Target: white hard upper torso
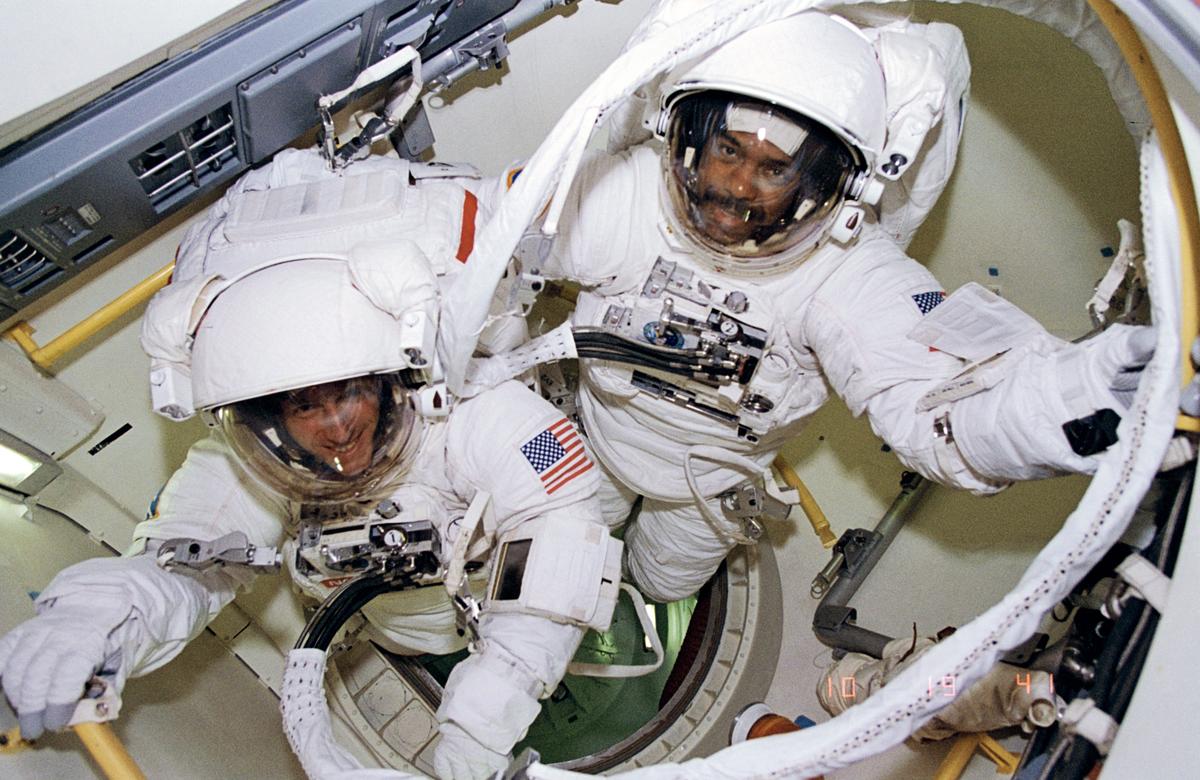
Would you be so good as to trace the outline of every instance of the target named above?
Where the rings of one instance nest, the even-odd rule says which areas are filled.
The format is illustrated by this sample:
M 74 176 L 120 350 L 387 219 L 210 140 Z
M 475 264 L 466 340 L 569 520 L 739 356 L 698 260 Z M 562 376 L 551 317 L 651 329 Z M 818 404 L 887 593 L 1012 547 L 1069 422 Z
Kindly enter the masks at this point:
M 639 318 L 649 321 L 667 296 L 696 313 L 714 305 L 727 312 L 730 293 L 740 295 L 745 307 L 735 317 L 767 335 L 755 373 L 744 385 L 717 389 L 680 377 L 669 378 L 676 391 L 665 393 L 645 376 L 655 373 L 607 361 L 581 360 L 580 416 L 593 448 L 609 470 L 640 493 L 665 500 L 689 500 L 682 470 L 684 454 L 691 445 L 712 445 L 752 458 L 765 469 L 781 447 L 827 399 L 829 386 L 843 396 L 855 414 L 865 411 L 870 398 L 903 382 L 946 378 L 961 369 L 961 363 L 905 338 L 924 314 L 923 303 L 942 291 L 937 281 L 890 240 L 873 232 L 871 226 L 848 248 L 827 244 L 789 272 L 757 277 L 715 273 L 669 241 L 659 214 L 660 164 L 656 149 L 642 145 L 625 154 L 600 156 L 585 163 L 564 214 L 546 274 L 575 280 L 583 287 L 572 322 L 575 327 L 598 326 L 622 310 L 635 321 L 629 332 L 638 333 Z M 748 476 L 716 464 L 692 461 L 702 492 L 712 496 Z M 682 405 L 679 395 L 708 398 L 703 409 Z M 665 271 L 674 274 L 672 282 L 662 283 Z

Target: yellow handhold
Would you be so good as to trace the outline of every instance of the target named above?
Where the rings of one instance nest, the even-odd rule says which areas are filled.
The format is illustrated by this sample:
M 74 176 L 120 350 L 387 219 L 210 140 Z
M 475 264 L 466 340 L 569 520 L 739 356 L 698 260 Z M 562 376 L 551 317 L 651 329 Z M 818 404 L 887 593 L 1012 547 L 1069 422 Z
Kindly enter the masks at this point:
M 836 543 L 837 537 L 832 531 L 828 520 L 811 493 L 795 471 L 781 456 L 777 456 L 773 461 L 772 465 L 790 488 L 797 490 L 801 507 L 822 544 L 827 549 L 832 548 Z
M 1185 150 L 1166 90 L 1152 60 L 1130 19 L 1110 0 L 1087 0 L 1118 45 L 1135 78 L 1147 106 L 1162 152 L 1168 175 L 1168 182 L 1179 228 L 1180 274 L 1180 309 L 1182 385 L 1190 384 L 1195 374 L 1190 357 L 1192 343 L 1200 330 L 1200 217 Z M 1200 418 L 1179 414 L 1176 421 L 1176 428 L 1181 431 L 1200 432 Z
M 72 727 L 83 742 L 88 751 L 109 780 L 146 780 L 145 776 L 107 723 L 79 723 Z
M 6 732 L 0 733 L 0 755 L 14 753 L 26 749 L 30 747 L 30 743 L 23 740 L 20 735 L 19 727 L 14 727 Z
M 1019 760 L 1018 756 L 1007 750 L 988 734 L 982 733 L 965 733 L 957 737 L 950 750 L 935 774 L 933 780 L 958 780 L 977 750 L 996 764 L 998 774 L 1011 774 L 1016 771 Z
M 26 321 L 19 322 L 5 334 L 18 344 L 34 364 L 45 370 L 65 354 L 90 338 L 129 311 L 145 303 L 160 289 L 167 284 L 174 269 L 173 262 L 160 269 L 41 348 L 32 338 L 33 329 Z

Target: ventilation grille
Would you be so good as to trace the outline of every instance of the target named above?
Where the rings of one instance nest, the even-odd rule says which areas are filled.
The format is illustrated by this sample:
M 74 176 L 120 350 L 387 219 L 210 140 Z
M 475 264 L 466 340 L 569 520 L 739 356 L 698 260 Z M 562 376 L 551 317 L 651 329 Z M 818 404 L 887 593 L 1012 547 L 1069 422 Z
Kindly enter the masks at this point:
M 53 262 L 50 258 L 13 231 L 5 230 L 0 235 L 0 287 L 6 292 L 12 293 L 14 298 L 26 295 L 37 287 L 63 274 L 63 269 Z
M 161 207 L 181 194 L 201 189 L 210 178 L 217 175 L 225 165 L 239 159 L 233 114 L 230 104 L 226 104 L 142 152 L 129 163 L 144 191 L 156 207 Z

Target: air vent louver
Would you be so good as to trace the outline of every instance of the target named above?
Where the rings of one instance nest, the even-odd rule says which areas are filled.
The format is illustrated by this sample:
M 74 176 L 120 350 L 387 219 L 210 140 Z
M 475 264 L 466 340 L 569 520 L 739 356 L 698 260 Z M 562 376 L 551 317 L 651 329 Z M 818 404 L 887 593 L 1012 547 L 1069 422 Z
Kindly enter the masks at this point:
M 4 297 L 14 300 L 28 293 L 41 284 L 50 280 L 63 273 L 63 269 L 26 240 L 12 231 L 0 232 L 0 288 L 6 293 L 10 293 Z
M 145 150 L 129 163 L 142 187 L 157 209 L 181 194 L 200 189 L 227 164 L 238 159 L 235 125 L 230 104 L 226 104 Z

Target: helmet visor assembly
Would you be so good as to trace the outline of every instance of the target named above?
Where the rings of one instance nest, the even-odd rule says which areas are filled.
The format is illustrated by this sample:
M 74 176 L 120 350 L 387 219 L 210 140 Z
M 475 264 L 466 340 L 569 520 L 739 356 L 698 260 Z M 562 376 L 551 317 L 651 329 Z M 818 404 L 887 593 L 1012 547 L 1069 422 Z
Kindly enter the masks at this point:
M 228 404 L 215 411 L 219 429 L 249 472 L 270 490 L 287 499 L 325 504 L 383 499 L 413 458 L 420 435 L 419 420 L 398 373 L 357 377 L 320 384 Z
M 669 215 L 683 234 L 717 257 L 733 261 L 734 267 L 754 259 L 765 261 L 751 264 L 767 271 L 793 261 L 816 245 L 835 215 L 860 164 L 858 157 L 841 139 L 820 124 L 779 106 L 727 93 L 705 91 L 682 97 L 672 108 L 666 134 L 665 177 L 670 204 Z

